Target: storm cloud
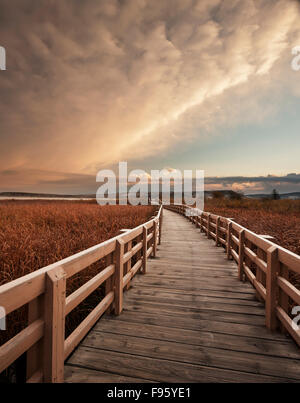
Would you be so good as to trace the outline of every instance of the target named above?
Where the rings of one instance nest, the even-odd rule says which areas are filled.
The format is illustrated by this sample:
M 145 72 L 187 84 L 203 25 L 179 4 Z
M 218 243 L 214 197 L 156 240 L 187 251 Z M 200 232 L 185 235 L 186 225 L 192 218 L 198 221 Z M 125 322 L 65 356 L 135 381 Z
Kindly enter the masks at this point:
M 108 167 L 120 160 L 141 159 L 164 152 L 173 145 L 199 136 L 204 138 L 213 134 L 211 129 L 218 124 L 213 117 L 218 113 L 219 120 L 233 123 L 240 119 L 230 107 L 235 92 L 242 92 L 249 119 L 259 119 L 269 108 L 262 110 L 247 97 L 254 92 L 256 83 L 264 94 L 290 79 L 283 76 L 290 67 L 292 47 L 300 43 L 299 2 L 291 0 L 166 0 L 162 1 L 144 0 L 59 0 L 26 0 L 20 1 L 0 0 L 0 40 L 7 53 L 7 70 L 0 73 L 0 169 L 5 172 L 52 172 L 64 172 L 68 175 L 83 175 L 94 175 L 99 168 Z M 295 95 L 300 96 L 300 83 L 287 82 Z

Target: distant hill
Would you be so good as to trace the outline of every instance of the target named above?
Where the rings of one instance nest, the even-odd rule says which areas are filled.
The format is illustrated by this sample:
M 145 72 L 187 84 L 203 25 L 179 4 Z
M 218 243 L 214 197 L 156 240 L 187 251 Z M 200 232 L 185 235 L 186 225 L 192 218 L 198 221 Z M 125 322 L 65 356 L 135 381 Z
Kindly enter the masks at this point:
M 234 198 L 240 198 L 245 196 L 241 193 L 236 192 L 232 190 L 216 190 L 214 191 L 206 191 L 204 192 L 206 197 L 217 197 Z
M 284 199 L 299 200 L 300 198 L 300 192 L 290 192 L 292 193 L 287 193 L 279 194 L 280 198 L 280 199 Z M 259 199 L 264 198 L 271 198 L 271 195 L 269 194 L 253 194 L 251 195 L 246 195 L 248 196 L 246 197 Z
M 0 192 L 0 198 L 56 198 L 77 199 L 96 198 L 95 194 L 81 194 L 77 195 L 61 194 L 41 193 L 19 192 Z M 216 197 L 233 198 L 231 199 L 240 198 L 254 198 L 258 199 L 267 198 L 271 198 L 271 194 L 257 194 L 243 195 L 240 193 L 230 190 L 216 190 L 214 191 L 205 191 L 205 197 L 208 198 Z M 292 192 L 290 193 L 280 194 L 280 199 L 285 199 L 300 200 L 300 192 Z M 171 201 L 174 197 L 174 192 L 172 190 L 170 195 Z M 195 197 L 195 192 L 193 192 L 193 196 Z M 161 198 L 161 192 L 160 195 Z

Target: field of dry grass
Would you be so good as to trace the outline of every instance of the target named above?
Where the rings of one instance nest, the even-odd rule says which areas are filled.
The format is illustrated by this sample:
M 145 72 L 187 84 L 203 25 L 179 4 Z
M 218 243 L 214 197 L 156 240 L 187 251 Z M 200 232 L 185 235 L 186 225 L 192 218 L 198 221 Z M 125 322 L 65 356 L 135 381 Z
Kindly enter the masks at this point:
M 270 235 L 275 238 L 272 241 L 291 251 L 300 255 L 300 200 L 263 200 L 251 199 L 233 200 L 222 198 L 220 199 L 207 199 L 205 202 L 205 210 L 223 216 L 233 218 L 238 223 L 258 234 L 265 235 Z
M 205 200 L 205 210 L 221 216 L 232 218 L 239 224 L 260 235 L 270 235 L 273 237 L 272 241 L 285 248 L 299 255 L 300 255 L 300 200 L 277 200 L 265 199 L 261 200 L 257 199 L 248 199 L 234 200 L 223 198 L 214 198 Z M 293 285 L 300 290 L 300 276 L 290 271 L 289 278 Z
M 98 206 L 95 202 L 81 201 L 37 201 L 0 201 L 0 285 L 99 243 L 118 234 L 121 228 L 132 228 L 148 220 L 155 212 L 156 207 L 150 206 Z M 238 223 L 259 234 L 267 234 L 273 236 L 276 243 L 300 255 L 300 201 L 284 200 L 253 200 L 249 199 L 235 200 L 221 198 L 206 200 L 205 210 L 220 215 L 233 218 Z M 70 333 L 94 307 L 103 295 L 103 291 L 101 287 L 67 316 L 66 325 L 66 335 Z M 25 307 L 7 316 L 8 332 L 0 332 L 0 345 L 19 331 L 25 326 L 27 314 Z M 103 263 L 97 262 L 67 281 L 67 294 L 69 294 L 86 282 L 104 267 Z
M 0 201 L 0 285 L 81 251 L 119 234 L 121 229 L 128 228 L 133 228 L 148 220 L 155 212 L 155 206 L 100 206 L 95 202 L 71 201 L 37 201 Z M 66 333 L 70 333 L 97 303 L 102 295 L 102 289 L 100 288 L 68 315 L 66 323 Z M 8 331 L 0 333 L 0 345 L 25 326 L 27 314 L 26 307 L 8 316 Z M 67 294 L 71 293 L 102 269 L 103 263 L 98 262 L 84 270 L 78 275 L 73 277 L 67 281 Z

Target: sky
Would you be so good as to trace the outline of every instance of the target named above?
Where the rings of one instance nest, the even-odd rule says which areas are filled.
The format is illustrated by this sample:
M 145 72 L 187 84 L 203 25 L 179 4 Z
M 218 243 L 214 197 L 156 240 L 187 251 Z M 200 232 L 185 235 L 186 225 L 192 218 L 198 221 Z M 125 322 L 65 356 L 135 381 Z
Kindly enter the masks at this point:
M 300 44 L 300 2 L 295 0 L 89 0 L 80 2 L 76 0 L 0 0 L 0 45 L 6 49 L 6 70 L 0 70 L 0 191 L 47 192 L 65 194 L 91 193 L 97 189 L 96 174 L 101 169 L 116 169 L 119 161 L 127 161 L 129 169 L 178 169 L 205 170 L 206 189 L 234 189 L 248 194 L 270 192 L 275 188 L 281 192 L 300 191 L 300 71 L 292 70 L 292 49 Z

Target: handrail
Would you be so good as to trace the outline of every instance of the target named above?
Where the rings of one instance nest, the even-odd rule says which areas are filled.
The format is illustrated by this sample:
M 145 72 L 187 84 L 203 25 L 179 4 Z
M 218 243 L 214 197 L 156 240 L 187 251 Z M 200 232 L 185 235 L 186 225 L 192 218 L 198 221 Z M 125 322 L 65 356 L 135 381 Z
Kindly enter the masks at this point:
M 210 238 L 215 241 L 216 246 L 224 247 L 228 259 L 233 259 L 238 265 L 238 279 L 244 282 L 247 278 L 256 290 L 256 295 L 259 300 L 265 303 L 266 317 L 266 327 L 271 330 L 275 330 L 280 326 L 281 330 L 290 334 L 300 347 L 300 329 L 296 330 L 293 321 L 291 313 L 291 307 L 300 304 L 300 290 L 291 283 L 289 273 L 292 272 L 300 275 L 300 256 L 288 250 L 236 223 L 230 218 L 220 216 L 184 205 L 170 205 L 163 208 L 174 211 L 185 216 L 203 232 Z
M 28 326 L 0 347 L 0 373 L 26 352 L 27 356 L 27 371 L 26 378 L 27 382 L 64 382 L 64 361 L 96 322 L 105 312 L 113 310 L 116 315 L 121 314 L 123 307 L 123 293 L 128 287 L 130 281 L 138 271 L 145 274 L 147 270 L 147 258 L 151 255 L 155 258 L 157 247 L 161 241 L 163 210 L 162 204 L 156 216 L 147 222 L 99 244 L 5 284 L 0 287 L 0 304 L 6 315 L 28 304 Z M 65 340 L 65 317 L 104 282 L 105 284 L 105 296 L 99 303 Z M 101 259 L 106 259 L 106 267 L 66 298 L 66 280 Z M 131 267 L 132 257 L 136 257 L 136 263 Z

